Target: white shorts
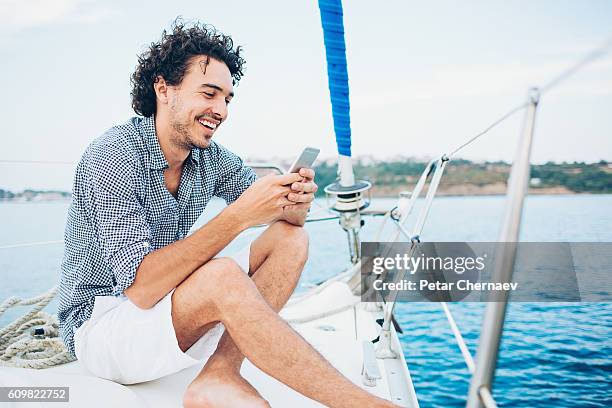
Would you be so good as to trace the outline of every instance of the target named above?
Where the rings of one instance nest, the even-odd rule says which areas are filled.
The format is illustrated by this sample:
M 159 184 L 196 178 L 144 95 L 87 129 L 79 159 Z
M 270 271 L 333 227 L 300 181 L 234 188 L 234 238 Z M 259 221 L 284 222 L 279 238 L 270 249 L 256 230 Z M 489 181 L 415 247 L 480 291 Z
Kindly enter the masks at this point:
M 150 309 L 140 309 L 124 296 L 96 296 L 91 318 L 78 328 L 74 335 L 75 351 L 78 360 L 94 375 L 122 384 L 132 384 L 153 380 L 179 371 L 193 365 L 205 363 L 214 352 L 225 329 L 221 322 L 209 330 L 185 352 L 180 349 L 172 321 L 171 310 L 171 299 L 174 289 Z M 229 257 L 233 259 L 248 273 L 249 265 L 250 244 L 246 248 Z

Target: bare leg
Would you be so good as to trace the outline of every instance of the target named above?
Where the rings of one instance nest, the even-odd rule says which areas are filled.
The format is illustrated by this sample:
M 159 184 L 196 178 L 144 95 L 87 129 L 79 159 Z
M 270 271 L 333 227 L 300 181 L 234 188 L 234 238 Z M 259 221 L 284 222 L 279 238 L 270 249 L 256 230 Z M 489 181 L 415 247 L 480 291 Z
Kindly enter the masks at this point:
M 193 274 L 176 289 L 173 298 L 173 310 L 182 310 L 180 320 L 185 319 L 199 323 L 200 331 L 215 321 L 223 321 L 238 350 L 259 368 L 301 393 L 331 407 L 386 406 L 394 406 L 389 402 L 375 397 L 355 385 L 343 376 L 279 317 L 262 296 L 255 283 L 244 274 L 232 260 L 221 259 L 209 262 Z M 216 361 L 235 363 L 241 360 L 240 355 L 231 351 L 232 345 L 226 340 L 220 352 L 226 358 L 217 358 Z M 202 406 L 212 401 L 202 400 Z M 194 404 L 198 401 L 188 401 Z
M 304 231 L 284 223 L 275 223 L 251 244 L 250 269 L 253 280 L 262 296 L 275 312 L 280 311 L 295 289 L 307 257 L 308 247 L 308 239 Z M 205 399 L 208 405 L 221 406 L 269 406 L 262 396 L 240 374 L 240 369 L 245 357 L 236 346 L 227 330 L 223 335 L 215 352 L 207 362 L 205 366 L 187 389 L 184 400 L 186 407 L 202 405 L 201 401 Z M 187 350 L 195 339 L 188 338 L 186 344 L 179 343 L 183 351 Z
M 284 223 L 278 222 L 272 226 L 252 244 L 250 262 L 250 268 L 252 279 L 262 296 L 273 310 L 278 313 L 286 303 L 292 294 L 298 282 L 305 263 L 307 259 L 308 249 L 308 239 L 306 233 L 302 230 Z M 208 365 L 217 363 L 231 365 L 239 371 L 245 357 L 236 346 L 227 331 L 221 339 L 217 352 L 211 358 Z

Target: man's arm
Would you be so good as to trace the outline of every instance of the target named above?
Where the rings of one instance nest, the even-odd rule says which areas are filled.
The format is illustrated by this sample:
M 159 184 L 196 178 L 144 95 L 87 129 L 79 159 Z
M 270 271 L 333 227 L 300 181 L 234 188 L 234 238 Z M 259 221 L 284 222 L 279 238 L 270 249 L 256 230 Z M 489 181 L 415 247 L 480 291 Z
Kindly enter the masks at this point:
M 124 292 L 127 297 L 140 308 L 146 309 L 154 305 L 198 268 L 211 259 L 245 229 L 258 224 L 266 224 L 280 219 L 285 206 L 293 203 L 287 197 L 291 190 L 290 185 L 303 177 L 293 173 L 279 176 L 267 176 L 260 179 L 252 185 L 232 204 L 227 207 L 216 217 L 203 226 L 190 236 L 146 255 L 138 267 L 134 281 Z
M 247 220 L 236 211 L 234 211 L 235 207 L 229 206 L 214 218 L 191 235 L 146 255 L 138 267 L 134 282 L 124 292 L 129 299 L 140 308 L 147 309 L 153 306 L 171 290 L 177 286 L 195 270 L 210 260 L 226 246 L 245 229 L 249 226 Z

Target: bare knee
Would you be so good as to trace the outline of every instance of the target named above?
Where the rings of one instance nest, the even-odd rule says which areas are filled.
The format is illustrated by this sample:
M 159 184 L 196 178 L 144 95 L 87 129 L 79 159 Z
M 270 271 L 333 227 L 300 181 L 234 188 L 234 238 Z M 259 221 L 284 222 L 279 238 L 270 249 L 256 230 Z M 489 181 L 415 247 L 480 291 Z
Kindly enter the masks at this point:
M 238 264 L 232 258 L 214 258 L 194 271 L 189 277 L 178 286 L 176 291 L 181 298 L 185 298 L 193 306 L 210 309 L 215 309 L 219 302 L 233 295 L 235 291 L 252 283 L 250 279 Z
M 307 231 L 302 227 L 297 226 L 284 221 L 278 221 L 271 226 L 275 231 L 275 239 L 276 237 L 275 247 L 279 247 L 284 251 L 289 252 L 291 256 L 304 263 L 305 263 L 308 256 L 309 238 Z
M 227 284 L 241 280 L 241 278 L 245 277 L 245 273 L 239 265 L 231 258 L 223 257 L 221 258 L 214 258 L 196 270 L 190 278 L 196 286 L 200 287 L 205 290 L 209 290 L 215 292 L 221 292 Z
M 232 307 L 237 303 L 252 299 L 256 297 L 260 297 L 259 293 L 254 283 L 244 270 L 231 258 L 215 258 L 194 272 L 197 276 L 198 283 L 203 289 L 209 293 L 209 297 L 216 307 L 222 317 L 225 308 Z

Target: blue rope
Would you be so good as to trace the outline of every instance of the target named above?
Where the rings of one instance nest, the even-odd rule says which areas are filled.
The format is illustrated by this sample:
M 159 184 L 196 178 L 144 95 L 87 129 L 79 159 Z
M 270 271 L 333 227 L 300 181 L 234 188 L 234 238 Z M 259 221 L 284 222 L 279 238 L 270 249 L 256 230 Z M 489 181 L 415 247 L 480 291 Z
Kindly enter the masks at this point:
M 318 0 L 321 16 L 326 54 L 329 87 L 336 140 L 339 154 L 351 157 L 351 140 L 350 117 L 349 89 L 343 21 L 343 16 L 341 0 Z

